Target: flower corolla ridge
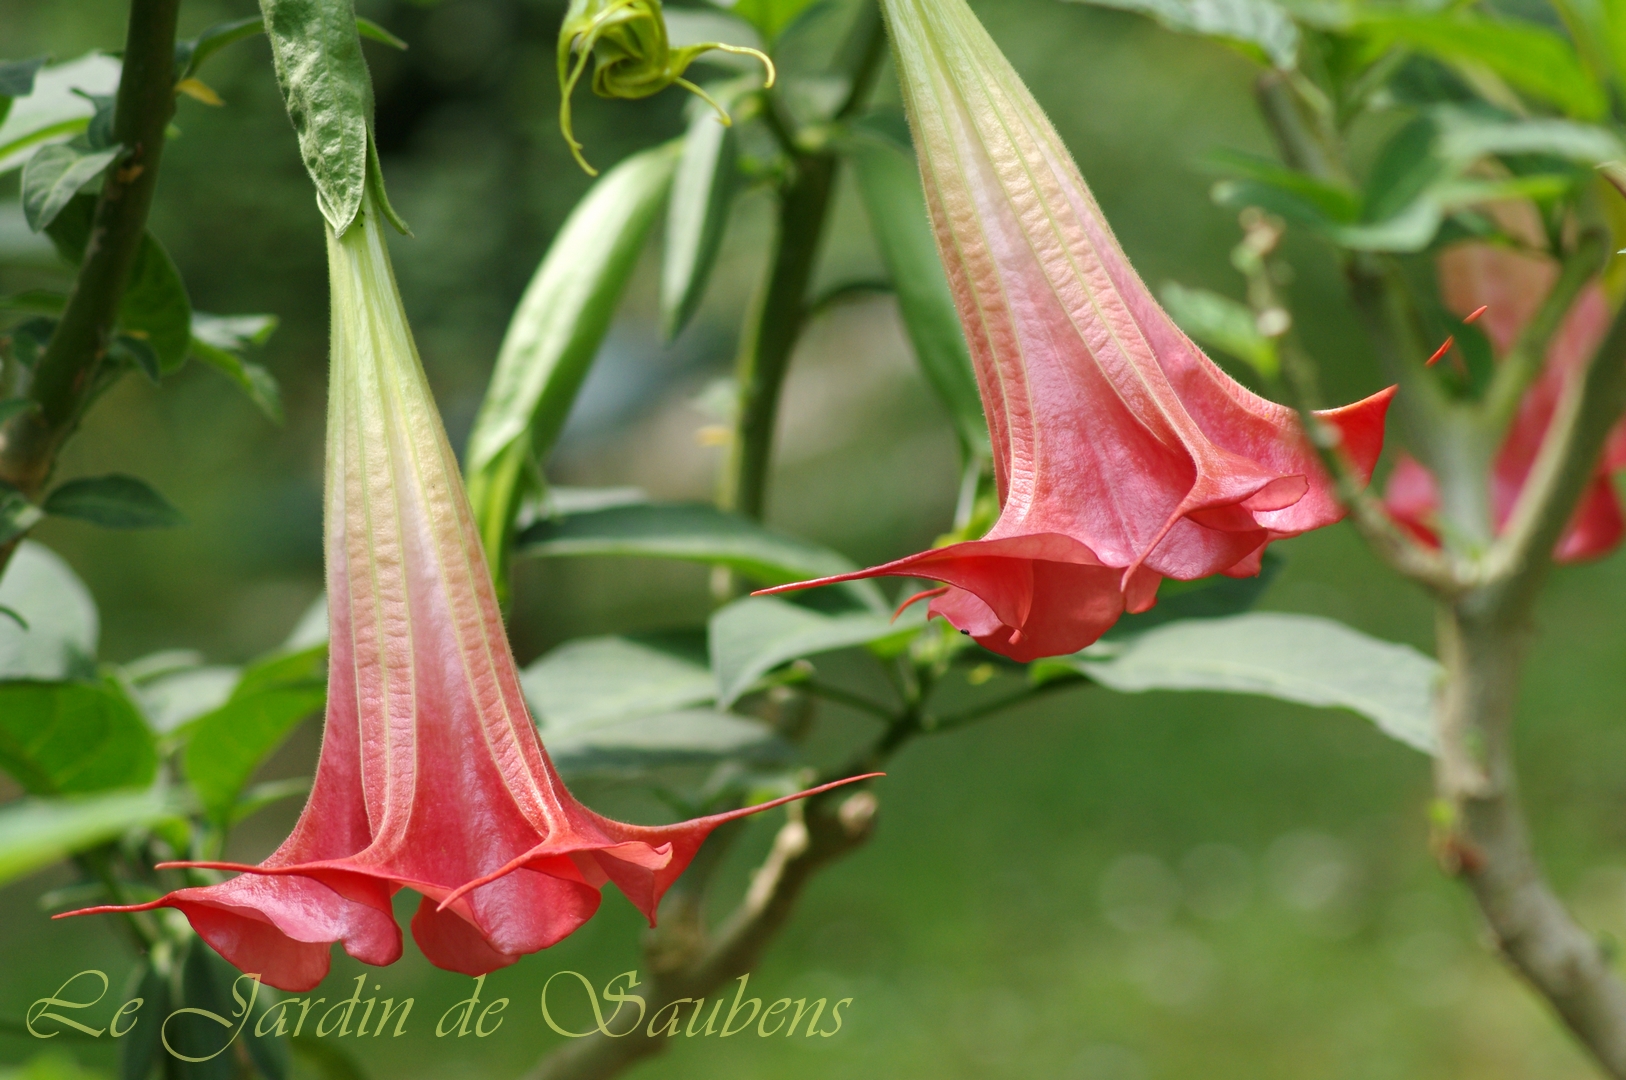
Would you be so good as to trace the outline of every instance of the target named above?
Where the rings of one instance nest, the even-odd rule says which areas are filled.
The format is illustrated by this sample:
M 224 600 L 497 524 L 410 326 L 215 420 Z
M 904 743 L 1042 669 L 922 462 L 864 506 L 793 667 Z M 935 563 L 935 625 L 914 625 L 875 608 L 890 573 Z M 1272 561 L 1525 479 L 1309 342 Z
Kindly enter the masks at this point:
M 1550 340 L 1542 372 L 1525 393 L 1491 466 L 1490 509 L 1494 531 L 1500 533 L 1511 516 L 1564 394 L 1607 335 L 1612 316 L 1602 283 L 1595 278 L 1583 287 Z M 1549 257 L 1478 242 L 1465 242 L 1446 249 L 1436 261 L 1444 306 L 1468 322 L 1482 311 L 1480 322 L 1498 360 L 1507 355 L 1560 276 L 1557 262 Z M 1626 466 L 1626 421 L 1612 430 L 1603 454 L 1575 512 L 1552 553 L 1557 562 L 1570 563 L 1601 557 L 1618 547 L 1626 534 L 1626 520 L 1610 476 Z M 1427 545 L 1438 546 L 1439 491 L 1433 474 L 1413 457 L 1401 455 L 1390 474 L 1384 492 L 1385 507 L 1393 517 Z
M 912 576 L 947 583 L 931 592 L 931 609 L 985 646 L 1019 661 L 1074 652 L 1094 641 L 1123 614 L 1152 607 L 1161 579 L 1256 574 L 1268 543 L 1336 522 L 1344 514 L 1328 477 L 1290 409 L 1263 399 L 1229 378 L 1172 322 L 1133 269 L 1067 150 L 1030 93 L 962 0 L 883 0 L 934 231 L 975 367 L 991 441 L 1001 515 L 983 539 L 953 544 L 852 574 L 782 587 L 803 588 L 853 577 Z M 1365 481 L 1381 450 L 1391 388 L 1349 406 L 1317 415 L 1340 436 L 1339 452 Z
M 261 865 L 189 861 L 164 865 L 242 872 L 221 884 L 184 888 L 147 904 L 71 913 L 175 907 L 228 962 L 280 989 L 302 993 L 328 973 L 332 942 L 366 964 L 390 964 L 403 950 L 390 899 L 402 887 L 422 895 L 411 931 L 426 957 L 440 968 L 481 975 L 564 939 L 595 913 L 603 884 L 614 883 L 653 924 L 659 901 L 710 832 L 723 822 L 837 786 L 833 784 L 743 809 L 665 826 L 633 826 L 601 817 L 575 801 L 556 773 L 529 716 L 458 466 L 428 388 L 390 267 L 380 221 L 369 196 L 361 219 L 340 237 L 327 232 L 332 299 L 332 356 L 325 515 L 330 648 L 328 704 L 319 765 L 308 803 L 288 840 Z

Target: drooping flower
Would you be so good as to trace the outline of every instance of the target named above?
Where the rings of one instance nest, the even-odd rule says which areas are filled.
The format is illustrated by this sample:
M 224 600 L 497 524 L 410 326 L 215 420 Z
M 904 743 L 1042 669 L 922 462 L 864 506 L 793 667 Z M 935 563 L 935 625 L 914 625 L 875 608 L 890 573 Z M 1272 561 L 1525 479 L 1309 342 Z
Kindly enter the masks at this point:
M 561 784 L 528 713 L 459 470 L 427 385 L 390 267 L 379 213 L 369 196 L 359 221 L 340 237 L 327 233 L 332 300 L 332 359 L 325 508 L 330 629 L 330 683 L 321 758 L 311 797 L 290 838 L 263 864 L 170 863 L 243 872 L 222 884 L 183 889 L 129 910 L 166 906 L 183 911 L 199 935 L 236 966 L 285 991 L 310 990 L 326 975 L 333 941 L 364 962 L 388 965 L 402 953 L 390 897 L 404 886 L 423 896 L 411 929 L 423 953 L 439 967 L 479 975 L 564 939 L 595 913 L 604 884 L 615 883 L 653 924 L 658 903 L 709 833 L 724 821 L 781 804 L 785 799 L 672 825 L 649 827 L 612 822 L 579 804 Z
M 1612 317 L 1601 283 L 1594 280 L 1583 288 L 1550 341 L 1542 373 L 1526 392 L 1492 465 L 1489 494 L 1493 528 L 1499 533 L 1512 513 L 1564 393 L 1606 336 Z M 1468 242 L 1446 249 L 1436 262 L 1445 307 L 1466 319 L 1482 310 L 1479 322 L 1498 357 L 1507 355 L 1558 279 L 1559 267 L 1551 258 L 1477 242 Z M 1626 467 L 1626 426 L 1623 422 L 1612 433 L 1601 461 L 1553 555 L 1558 562 L 1576 562 L 1605 555 L 1626 539 L 1626 519 L 1611 482 L 1611 473 Z M 1439 490 L 1431 472 L 1411 456 L 1401 456 L 1386 483 L 1384 502 L 1390 514 L 1427 545 L 1438 546 Z
M 1338 521 L 1343 509 L 1292 411 L 1249 392 L 1222 372 L 1170 319 L 1135 273 L 1058 134 L 963 0 L 884 0 L 934 230 L 973 358 L 994 452 L 1001 516 L 984 538 L 925 552 L 848 576 L 914 576 L 946 582 L 932 593 L 931 609 L 993 650 L 1023 661 L 1077 650 L 1094 641 L 1125 612 L 1150 608 L 1161 579 L 1256 574 L 1267 543 Z M 1342 436 L 1342 448 L 1356 472 L 1368 478 L 1381 446 L 1390 389 L 1357 403 L 1322 415 Z M 842 577 L 788 586 L 802 589 Z

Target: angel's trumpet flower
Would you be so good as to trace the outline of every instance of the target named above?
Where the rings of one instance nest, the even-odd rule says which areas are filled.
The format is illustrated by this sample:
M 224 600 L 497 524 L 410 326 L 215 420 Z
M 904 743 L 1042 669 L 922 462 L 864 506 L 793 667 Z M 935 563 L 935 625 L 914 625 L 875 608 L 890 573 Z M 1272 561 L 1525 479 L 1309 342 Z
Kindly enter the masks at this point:
M 919 576 L 945 582 L 930 608 L 986 646 L 1019 660 L 1072 652 L 1096 640 L 1124 612 L 1150 608 L 1161 579 L 1255 574 L 1267 543 L 1333 523 L 1344 513 L 1292 410 L 1254 395 L 1223 373 L 1171 320 L 1137 276 L 1056 131 L 963 0 L 883 0 L 936 237 L 974 362 L 994 453 L 1001 517 L 983 539 L 940 548 L 847 576 Z M 1352 469 L 1367 479 L 1379 453 L 1391 389 L 1322 416 L 1339 434 Z
M 132 910 L 164 906 L 182 910 L 200 936 L 236 966 L 285 991 L 308 991 L 326 975 L 333 941 L 364 962 L 390 964 L 402 952 L 389 898 L 403 886 L 423 896 L 411 929 L 425 956 L 441 968 L 479 975 L 564 939 L 595 913 L 603 884 L 615 883 L 653 924 L 659 900 L 712 830 L 727 820 L 784 803 L 785 799 L 668 826 L 644 827 L 607 820 L 579 804 L 559 780 L 528 713 L 459 470 L 428 388 L 390 268 L 380 217 L 369 196 L 359 221 L 341 237 L 327 234 L 332 298 L 332 360 L 325 509 L 330 630 L 330 684 L 321 758 L 310 801 L 289 839 L 263 864 L 187 863 L 173 865 L 242 871 L 224 884 L 183 889 Z
M 1563 395 L 1607 335 L 1612 317 L 1602 284 L 1594 279 L 1582 289 L 1551 339 L 1542 372 L 1526 392 L 1491 467 L 1490 488 L 1492 525 L 1499 534 L 1514 510 Z M 1479 320 L 1498 358 L 1508 353 L 1557 280 L 1560 268 L 1552 258 L 1471 241 L 1448 248 L 1436 261 L 1444 304 L 1467 322 Z M 1610 478 L 1612 473 L 1626 467 L 1626 426 L 1624 422 L 1611 433 L 1604 455 L 1553 555 L 1558 562 L 1575 562 L 1605 556 L 1626 538 L 1626 519 Z M 1439 491 L 1433 474 L 1413 457 L 1401 456 L 1389 476 L 1383 500 L 1391 515 L 1427 544 L 1438 546 Z

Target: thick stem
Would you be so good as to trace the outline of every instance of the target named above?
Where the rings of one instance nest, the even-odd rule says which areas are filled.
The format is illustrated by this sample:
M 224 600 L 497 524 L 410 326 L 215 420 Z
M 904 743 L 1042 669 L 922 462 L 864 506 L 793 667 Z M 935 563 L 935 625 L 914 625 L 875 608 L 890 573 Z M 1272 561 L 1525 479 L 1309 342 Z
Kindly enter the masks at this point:
M 1471 889 L 1502 954 L 1553 1008 L 1611 1076 L 1626 1079 L 1626 986 L 1612 973 L 1605 951 L 1572 918 L 1544 880 L 1533 854 L 1518 797 L 1510 731 L 1525 637 L 1525 626 L 1475 612 L 1472 598 L 1441 609 L 1439 651 L 1448 675 L 1440 706 L 1441 753 L 1436 770 L 1438 793 L 1448 812 L 1448 829 L 1440 849 L 1448 868 L 1458 873 Z
M 745 324 L 738 361 L 739 405 L 731 460 L 721 501 L 723 506 L 755 519 L 763 518 L 780 393 L 805 316 L 805 305 L 834 183 L 836 160 L 830 155 L 798 158 L 795 176 L 782 194 L 769 276 Z
M 112 135 L 126 152 L 108 171 L 100 193 L 86 250 L 61 318 L 33 377 L 28 393 L 40 408 L 16 415 L 0 429 L 0 478 L 32 497 L 39 495 L 51 474 L 59 448 L 76 427 L 86 407 L 103 384 L 101 369 L 114 333 L 118 309 L 144 234 L 156 183 L 166 127 L 174 111 L 174 49 L 179 0 L 132 0 Z M 9 557 L 10 547 L 0 550 L 0 561 Z

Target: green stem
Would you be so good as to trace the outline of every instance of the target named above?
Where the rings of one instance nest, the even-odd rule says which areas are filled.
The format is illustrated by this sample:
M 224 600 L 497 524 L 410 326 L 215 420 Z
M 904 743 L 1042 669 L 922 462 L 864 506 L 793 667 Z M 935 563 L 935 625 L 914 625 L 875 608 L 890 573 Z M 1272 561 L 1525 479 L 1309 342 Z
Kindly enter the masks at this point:
M 793 350 L 808 317 L 808 298 L 840 158 L 832 152 L 798 153 L 795 133 L 786 128 L 771 99 L 763 114 L 793 157 L 788 179 L 780 190 L 779 211 L 768 276 L 746 320 L 736 367 L 739 401 L 731 459 L 719 501 L 721 506 L 760 521 L 764 515 L 779 400 Z M 841 121 L 856 113 L 866 101 L 885 52 L 885 36 L 877 5 L 867 4 L 860 13 L 846 47 L 853 74 L 847 98 L 834 119 Z
M 166 128 L 174 110 L 174 52 L 179 0 L 132 0 L 112 134 L 126 153 L 106 172 L 84 257 L 56 331 L 38 365 L 28 393 L 40 408 L 16 415 L 0 429 L 0 478 L 32 497 L 39 495 L 52 472 L 57 452 L 76 427 L 90 401 L 106 384 L 102 369 L 113 336 L 120 303 L 144 235 L 157 178 Z M 0 550 L 0 567 L 10 553 L 9 547 Z

